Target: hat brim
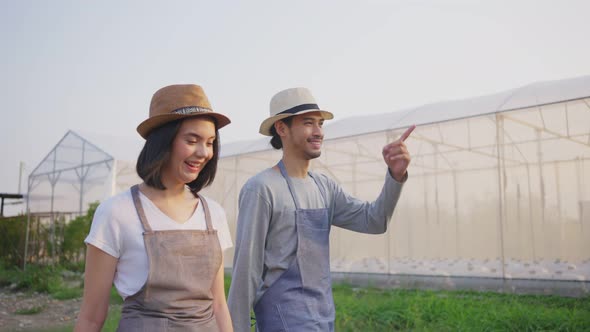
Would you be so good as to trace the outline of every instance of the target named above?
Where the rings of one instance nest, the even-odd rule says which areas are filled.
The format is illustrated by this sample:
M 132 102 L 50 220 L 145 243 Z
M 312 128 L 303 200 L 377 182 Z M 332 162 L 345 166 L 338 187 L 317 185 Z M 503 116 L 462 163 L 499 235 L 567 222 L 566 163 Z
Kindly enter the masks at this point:
M 216 123 L 216 129 L 220 129 L 225 126 L 232 122 L 224 115 L 219 113 L 213 112 L 204 112 L 206 113 L 190 114 L 164 114 L 156 116 L 149 118 L 138 125 L 137 132 L 146 140 L 148 136 L 152 130 L 165 124 L 176 120 L 185 118 L 194 117 L 210 117 L 215 119 Z
M 333 119 L 333 114 L 330 112 L 318 109 L 310 109 L 292 114 L 288 113 L 284 114 L 278 114 L 270 117 L 266 119 L 262 122 L 260 126 L 259 133 L 266 136 L 273 136 L 270 132 L 271 127 L 273 126 L 276 121 L 290 117 L 307 113 L 315 112 L 319 112 L 325 120 L 329 120 Z

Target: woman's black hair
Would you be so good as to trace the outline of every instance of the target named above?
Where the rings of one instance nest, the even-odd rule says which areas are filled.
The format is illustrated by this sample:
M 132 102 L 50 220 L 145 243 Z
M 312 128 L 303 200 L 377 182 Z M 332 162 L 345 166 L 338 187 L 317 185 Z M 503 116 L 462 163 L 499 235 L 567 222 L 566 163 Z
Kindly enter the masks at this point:
M 162 190 L 166 189 L 161 180 L 162 171 L 170 159 L 173 142 L 185 118 L 173 121 L 154 129 L 150 132 L 140 153 L 136 165 L 136 171 L 140 178 L 149 186 Z M 215 139 L 213 142 L 213 155 L 199 174 L 195 180 L 187 184 L 195 196 L 201 189 L 211 184 L 215 178 L 219 156 L 220 138 L 216 123 L 215 126 Z
M 283 145 L 280 137 L 276 131 L 276 130 L 273 124 L 270 129 L 270 134 L 271 132 L 272 137 L 270 142 L 273 148 L 278 149 L 276 150 L 282 149 Z M 291 126 L 293 117 L 289 117 L 276 121 L 281 121 L 285 123 L 286 126 L 290 128 Z

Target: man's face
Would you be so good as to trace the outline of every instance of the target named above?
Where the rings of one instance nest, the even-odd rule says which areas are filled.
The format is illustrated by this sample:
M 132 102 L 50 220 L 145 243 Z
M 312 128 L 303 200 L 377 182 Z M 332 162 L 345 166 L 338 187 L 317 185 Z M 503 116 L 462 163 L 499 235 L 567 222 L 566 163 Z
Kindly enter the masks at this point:
M 294 116 L 292 120 L 290 128 L 285 126 L 286 128 L 286 137 L 283 137 L 283 147 L 296 154 L 299 154 L 301 158 L 308 160 L 316 158 L 321 155 L 321 148 L 323 140 L 323 130 L 322 128 L 324 120 L 320 112 L 312 112 Z

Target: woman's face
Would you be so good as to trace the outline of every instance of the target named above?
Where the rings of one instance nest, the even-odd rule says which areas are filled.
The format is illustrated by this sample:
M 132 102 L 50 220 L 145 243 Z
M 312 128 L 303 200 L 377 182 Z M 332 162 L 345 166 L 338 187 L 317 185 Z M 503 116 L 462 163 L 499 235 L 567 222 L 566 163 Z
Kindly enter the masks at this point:
M 194 117 L 183 121 L 177 133 L 173 142 L 169 161 L 164 168 L 163 180 L 178 183 L 186 184 L 196 180 L 199 174 L 203 169 L 207 163 L 213 156 L 213 143 L 216 139 L 215 134 L 215 125 L 212 119 L 205 117 Z

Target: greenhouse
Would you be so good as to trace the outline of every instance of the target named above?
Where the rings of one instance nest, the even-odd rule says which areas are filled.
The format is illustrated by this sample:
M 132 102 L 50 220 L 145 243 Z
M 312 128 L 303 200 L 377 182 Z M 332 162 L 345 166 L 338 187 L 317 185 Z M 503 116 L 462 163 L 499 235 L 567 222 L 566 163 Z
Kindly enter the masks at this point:
M 28 178 L 26 206 L 27 216 L 27 228 L 24 255 L 28 261 L 53 261 L 61 254 L 57 251 L 64 239 L 63 226 L 73 219 L 86 213 L 91 203 L 101 201 L 110 196 L 127 188 L 129 183 L 137 183 L 139 179 L 136 174 L 133 162 L 115 158 L 112 154 L 107 152 L 94 143 L 99 140 L 103 145 L 111 150 L 119 152 L 122 146 L 130 146 L 116 139 L 107 139 L 103 136 L 91 135 L 95 139 L 89 140 L 87 135 L 83 136 L 70 130 L 55 145 L 51 150 L 30 173 Z M 135 152 L 123 156 L 134 156 Z
M 381 154 L 382 146 L 400 136 L 404 129 L 413 124 L 419 125 L 406 142 L 413 157 L 408 179 L 388 230 L 385 235 L 364 235 L 333 227 L 331 238 L 331 268 L 333 272 L 436 276 L 486 277 L 508 279 L 590 280 L 590 76 L 566 80 L 537 83 L 493 95 L 433 104 L 396 112 L 353 117 L 326 123 L 322 156 L 312 162 L 312 169 L 334 178 L 350 193 L 364 200 L 375 200 L 384 181 L 385 167 Z M 239 190 L 247 179 L 264 168 L 273 166 L 280 159 L 280 152 L 272 149 L 266 137 L 259 140 L 223 145 L 218 178 L 206 192 L 225 207 L 231 229 L 235 231 Z M 226 258 L 226 265 L 231 265 L 232 257 L 230 252 Z
M 331 268 L 333 272 L 420 276 L 479 277 L 506 279 L 590 281 L 590 76 L 565 80 L 536 83 L 492 95 L 438 103 L 382 114 L 358 116 L 326 122 L 323 155 L 312 162 L 312 169 L 332 177 L 355 197 L 373 201 L 381 189 L 386 171 L 381 152 L 383 145 L 398 138 L 405 128 L 413 124 L 418 126 L 406 142 L 412 155 L 409 176 L 387 232 L 382 235 L 363 235 L 333 227 L 331 238 Z M 70 130 L 28 177 L 28 204 L 30 215 L 45 216 L 50 224 L 59 216 L 83 214 L 90 203 L 126 189 L 139 181 L 133 168 L 142 142 L 125 143 L 118 138 L 91 140 Z M 215 183 L 205 190 L 205 194 L 221 203 L 226 210 L 231 232 L 235 235 L 239 191 L 248 178 L 277 162 L 282 154 L 271 148 L 267 137 L 256 140 L 224 144 Z M 225 267 L 231 267 L 233 251 L 226 252 Z

